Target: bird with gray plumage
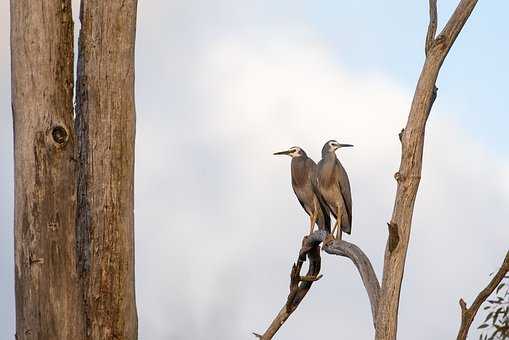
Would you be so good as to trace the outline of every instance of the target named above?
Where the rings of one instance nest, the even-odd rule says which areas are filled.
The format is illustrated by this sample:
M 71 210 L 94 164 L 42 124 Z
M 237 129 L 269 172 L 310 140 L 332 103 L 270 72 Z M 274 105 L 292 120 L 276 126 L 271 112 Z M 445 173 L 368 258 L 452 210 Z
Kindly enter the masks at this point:
M 317 165 L 312 159 L 308 157 L 304 150 L 299 147 L 293 147 L 288 150 L 274 153 L 274 155 L 287 155 L 292 157 L 291 166 L 291 171 L 292 185 L 294 192 L 303 208 L 310 217 L 310 234 L 313 232 L 315 224 L 322 230 L 326 230 L 330 234 L 330 213 L 326 205 L 320 201 L 317 195 L 316 183 Z
M 341 144 L 334 140 L 330 140 L 323 145 L 322 154 L 322 158 L 317 166 L 317 181 L 316 185 L 320 200 L 326 204 L 330 211 L 336 219 L 332 234 L 337 230 L 336 238 L 341 239 L 342 231 L 351 234 L 352 214 L 352 205 L 351 192 L 349 180 L 347 173 L 338 159 L 335 153 L 337 149 L 345 147 L 351 147 L 354 145 L 348 144 Z

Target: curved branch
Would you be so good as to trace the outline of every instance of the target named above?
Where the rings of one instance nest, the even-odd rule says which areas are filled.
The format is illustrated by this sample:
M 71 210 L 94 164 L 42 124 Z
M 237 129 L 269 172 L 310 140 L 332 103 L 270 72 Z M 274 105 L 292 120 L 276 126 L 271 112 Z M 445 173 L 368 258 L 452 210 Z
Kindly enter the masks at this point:
M 263 335 L 252 333 L 260 339 L 267 340 L 272 338 L 289 317 L 296 309 L 307 293 L 313 282 L 318 280 L 323 276 L 319 274 L 321 263 L 319 245 L 326 240 L 328 235 L 326 231 L 322 230 L 318 230 L 308 236 L 305 236 L 302 242 L 302 246 L 299 252 L 299 257 L 297 263 L 293 265 L 291 272 L 290 292 L 286 302 L 269 327 Z M 368 257 L 359 247 L 352 243 L 341 240 L 335 240 L 332 244 L 324 245 L 322 249 L 329 254 L 337 255 L 350 258 L 358 270 L 369 297 L 374 323 L 376 319 L 376 314 L 380 293 L 380 285 L 375 272 Z M 300 272 L 302 265 L 305 261 L 307 256 L 310 262 L 308 272 L 306 276 L 300 276 Z
M 323 247 L 323 250 L 328 253 L 345 257 L 350 258 L 358 270 L 369 298 L 371 306 L 373 321 L 376 329 L 376 315 L 380 293 L 380 285 L 377 276 L 369 259 L 365 253 L 356 245 L 343 240 L 336 240 L 332 245 Z
M 263 335 L 252 333 L 260 339 L 267 340 L 272 338 L 289 317 L 297 308 L 315 281 L 319 280 L 323 276 L 319 275 L 321 264 L 320 249 L 319 245 L 325 238 L 327 234 L 324 230 L 319 230 L 303 238 L 301 250 L 300 249 L 297 263 L 293 264 L 290 277 L 290 291 L 285 304 L 270 325 Z M 306 260 L 306 257 L 309 261 L 309 267 L 306 276 L 300 276 L 300 272 L 303 264 Z
M 462 299 L 459 301 L 461 309 L 461 322 L 460 329 L 458 333 L 457 340 L 465 340 L 467 336 L 470 327 L 480 307 L 484 302 L 493 292 L 500 283 L 505 276 L 509 271 L 509 250 L 499 270 L 487 286 L 478 295 L 472 304 L 470 308 L 467 308 L 465 301 Z

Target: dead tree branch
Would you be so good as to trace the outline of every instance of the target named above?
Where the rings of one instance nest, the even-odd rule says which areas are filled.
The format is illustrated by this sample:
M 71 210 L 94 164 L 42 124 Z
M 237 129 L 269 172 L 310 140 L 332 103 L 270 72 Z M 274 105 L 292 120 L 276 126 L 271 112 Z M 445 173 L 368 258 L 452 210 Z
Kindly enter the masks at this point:
M 290 281 L 290 292 L 288 296 L 287 301 L 264 334 L 262 335 L 252 333 L 259 338 L 265 340 L 271 339 L 286 321 L 290 315 L 294 312 L 309 290 L 313 282 L 318 280 L 323 276 L 319 275 L 321 260 L 319 246 L 327 237 L 327 233 L 321 229 L 312 234 L 304 237 L 298 260 L 292 267 Z M 362 250 L 354 244 L 341 240 L 336 240 L 331 244 L 323 247 L 323 250 L 328 253 L 349 258 L 357 268 L 367 292 L 370 301 L 373 318 L 374 323 L 376 319 L 376 312 L 379 300 L 380 288 L 379 282 L 370 260 Z M 306 276 L 300 276 L 300 272 L 302 265 L 305 261 L 307 256 L 310 262 L 308 272 Z
M 326 231 L 317 230 L 312 234 L 303 238 L 301 250 L 300 249 L 297 263 L 293 264 L 290 277 L 290 291 L 285 304 L 262 336 L 254 332 L 253 334 L 260 339 L 267 340 L 272 338 L 289 317 L 297 308 L 315 281 L 319 280 L 323 276 L 319 275 L 321 266 L 320 243 L 326 238 Z M 306 276 L 300 276 L 300 272 L 303 264 L 306 260 L 306 257 L 309 261 L 309 267 Z
M 428 56 L 428 53 L 432 46 L 435 38 L 437 27 L 437 0 L 429 0 L 430 21 L 428 27 L 425 50 L 426 56 Z
M 479 309 L 486 299 L 490 296 L 506 275 L 509 271 L 509 251 L 508 251 L 502 264 L 500 268 L 496 274 L 492 279 L 488 285 L 481 291 L 475 299 L 471 306 L 468 309 L 465 302 L 462 298 L 459 302 L 461 309 L 461 323 L 457 338 L 457 340 L 466 340 L 470 327 Z
M 389 237 L 384 258 L 384 267 L 381 292 L 376 324 L 376 340 L 396 340 L 399 299 L 411 229 L 411 225 L 415 201 L 421 176 L 425 129 L 427 120 L 436 95 L 436 81 L 443 62 L 459 33 L 476 5 L 477 0 L 461 0 L 453 14 L 440 34 L 435 39 L 436 25 L 436 1 L 430 0 L 430 22 L 428 26 L 426 41 L 426 59 L 419 78 L 412 103 L 406 127 L 401 137 L 402 149 L 402 156 L 397 181 L 397 192 L 392 216 L 390 224 L 397 227 L 399 241 L 395 244 L 394 237 Z
M 358 270 L 369 298 L 372 312 L 373 322 L 376 329 L 376 314 L 378 305 L 380 290 L 380 285 L 378 279 L 370 261 L 366 254 L 356 245 L 343 240 L 336 240 L 332 245 L 323 247 L 324 251 L 328 253 L 345 257 L 350 258 Z

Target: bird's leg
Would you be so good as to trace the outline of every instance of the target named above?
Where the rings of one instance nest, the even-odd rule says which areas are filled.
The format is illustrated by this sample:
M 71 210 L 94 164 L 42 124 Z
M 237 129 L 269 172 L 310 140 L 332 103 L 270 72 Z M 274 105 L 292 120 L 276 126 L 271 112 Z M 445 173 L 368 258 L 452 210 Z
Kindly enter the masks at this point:
M 317 216 L 316 216 L 315 212 L 314 214 L 310 215 L 310 229 L 309 234 L 310 236 L 313 232 L 316 221 Z
M 342 238 L 342 231 L 341 227 L 338 227 L 338 229 L 336 237 L 337 240 L 341 240 Z
M 334 235 L 335 232 L 338 227 L 339 224 L 340 223 L 336 220 L 335 224 L 331 233 L 331 235 Z

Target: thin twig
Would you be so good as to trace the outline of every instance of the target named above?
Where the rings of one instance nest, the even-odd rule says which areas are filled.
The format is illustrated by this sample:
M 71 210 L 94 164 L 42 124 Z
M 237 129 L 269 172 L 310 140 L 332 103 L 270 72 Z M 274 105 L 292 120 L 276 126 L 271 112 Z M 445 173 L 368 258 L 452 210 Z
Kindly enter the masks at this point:
M 462 298 L 459 302 L 461 309 L 461 323 L 457 338 L 457 340 L 465 340 L 467 336 L 470 327 L 480 307 L 484 302 L 493 292 L 503 279 L 509 271 L 509 250 L 505 257 L 504 261 L 501 266 L 497 273 L 486 287 L 480 292 L 472 304 L 468 309 L 465 302 Z

